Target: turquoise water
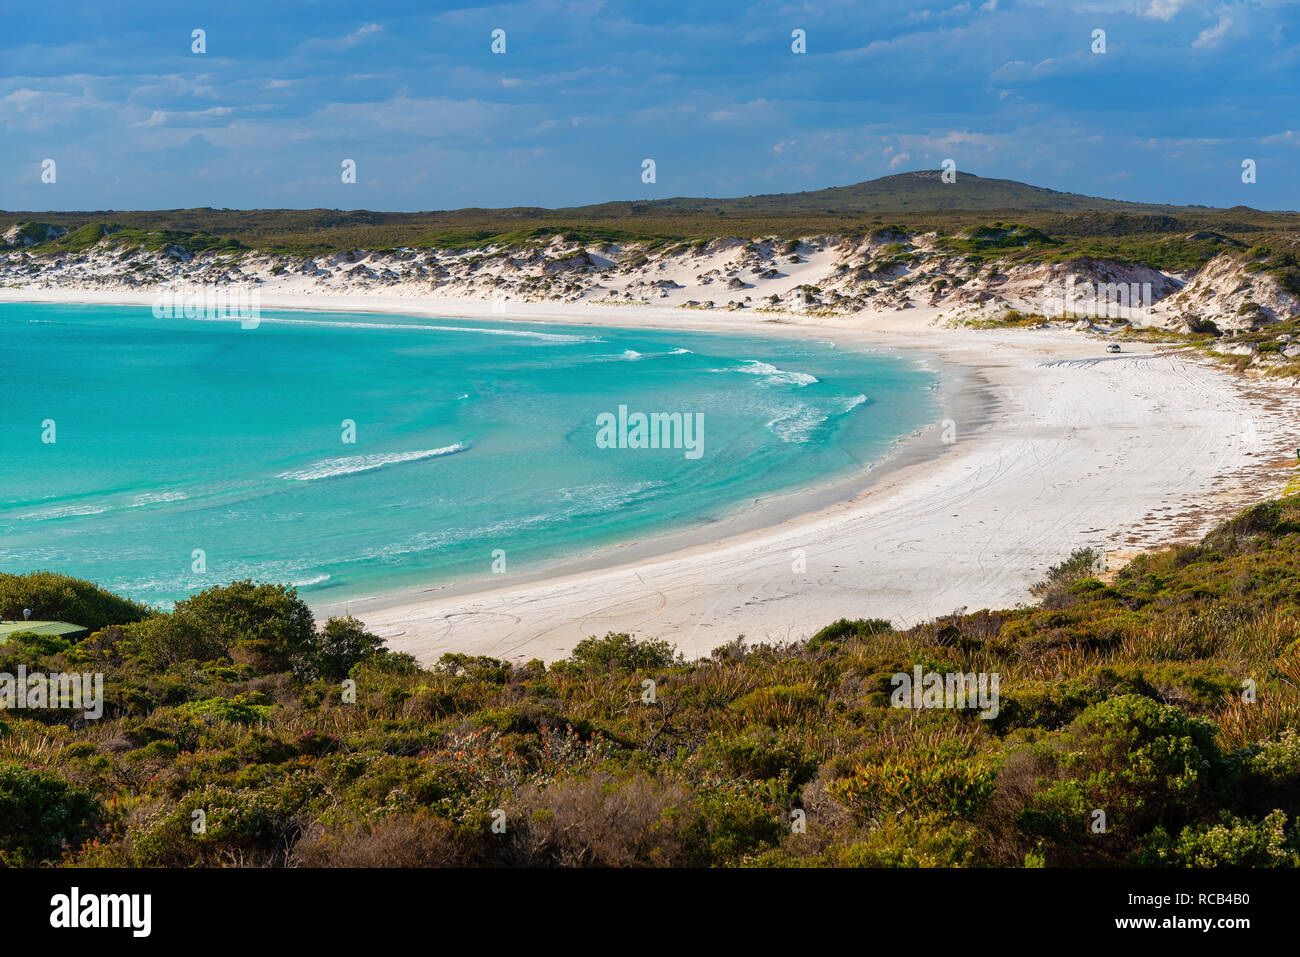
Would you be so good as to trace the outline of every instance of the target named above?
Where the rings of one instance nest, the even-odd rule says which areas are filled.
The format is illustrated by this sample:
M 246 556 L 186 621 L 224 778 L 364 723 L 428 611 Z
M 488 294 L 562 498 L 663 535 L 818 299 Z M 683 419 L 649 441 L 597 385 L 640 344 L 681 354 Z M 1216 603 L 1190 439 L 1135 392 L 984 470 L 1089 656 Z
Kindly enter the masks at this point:
M 0 571 L 55 570 L 87 578 L 162 607 L 202 587 L 243 577 L 296 584 L 304 598 L 317 605 L 495 573 L 537 572 L 613 543 L 718 520 L 760 496 L 819 483 L 881 459 L 896 440 L 936 418 L 935 377 L 909 361 L 803 341 L 713 334 L 304 312 L 266 312 L 255 330 L 234 321 L 157 319 L 144 307 L 0 304 Z M 601 448 L 597 442 L 597 417 L 635 411 L 703 415 L 703 442 L 695 459 L 682 448 Z M 355 423 L 355 442 L 347 442 L 345 419 Z

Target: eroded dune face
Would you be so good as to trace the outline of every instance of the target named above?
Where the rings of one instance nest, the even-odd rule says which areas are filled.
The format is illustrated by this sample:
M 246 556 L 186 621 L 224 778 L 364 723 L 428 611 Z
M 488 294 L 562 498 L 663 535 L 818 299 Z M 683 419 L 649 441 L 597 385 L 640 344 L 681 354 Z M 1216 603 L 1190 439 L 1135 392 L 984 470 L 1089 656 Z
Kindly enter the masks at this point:
M 1257 328 L 1269 322 L 1293 318 L 1300 314 L 1300 297 L 1286 289 L 1276 274 L 1258 268 L 1252 262 L 1227 255 L 1220 255 L 1211 260 L 1195 274 L 1185 286 L 1163 303 L 1157 313 L 1157 320 L 1168 326 L 1187 325 L 1197 320 L 1214 322 L 1221 331 Z

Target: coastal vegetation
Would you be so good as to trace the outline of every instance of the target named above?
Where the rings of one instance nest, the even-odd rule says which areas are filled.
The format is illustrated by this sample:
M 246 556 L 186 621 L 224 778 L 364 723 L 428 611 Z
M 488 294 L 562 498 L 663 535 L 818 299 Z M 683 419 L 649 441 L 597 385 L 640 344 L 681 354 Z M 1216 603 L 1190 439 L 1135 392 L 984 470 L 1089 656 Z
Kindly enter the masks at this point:
M 78 642 L 18 633 L 0 646 L 0 672 L 102 672 L 105 713 L 97 722 L 63 710 L 8 710 L 0 723 L 0 860 L 9 865 L 157 866 L 584 865 L 633 866 L 1297 866 L 1300 855 L 1300 494 L 1250 507 L 1194 543 L 1152 552 L 1108 573 L 1091 550 L 1065 555 L 1034 589 L 1032 606 L 954 613 L 901 631 L 872 617 L 831 623 L 806 642 L 776 646 L 734 640 L 699 661 L 684 661 L 667 642 L 624 634 L 591 637 L 562 661 L 519 663 L 451 653 L 427 667 L 390 650 L 353 618 L 317 623 L 292 588 L 246 581 L 206 590 L 161 613 L 53 573 L 0 576 L 0 616 L 35 607 L 41 617 L 85 623 L 95 632 Z M 899 707 L 895 678 L 915 671 L 999 676 L 997 708 Z
M 613 202 L 557 209 L 530 207 L 413 212 L 357 210 L 239 210 L 206 208 L 148 211 L 0 212 L 0 231 L 17 226 L 19 244 L 38 257 L 78 252 L 101 240 L 126 248 L 182 248 L 189 253 L 254 251 L 285 256 L 322 256 L 361 250 L 387 254 L 403 249 L 460 249 L 522 247 L 561 235 L 574 244 L 643 243 L 650 249 L 681 243 L 702 243 L 719 236 L 776 237 L 789 241 L 820 235 L 864 237 L 891 230 L 901 234 L 937 233 L 953 250 L 978 262 L 1004 259 L 1040 262 L 1091 256 L 1145 263 L 1157 269 L 1194 270 L 1217 254 L 1262 246 L 1294 250 L 1300 214 L 1235 207 L 1230 209 L 1136 203 L 1083 196 L 963 173 L 954 184 L 942 184 L 938 171 L 916 171 L 847 186 L 806 192 L 722 199 L 682 198 Z M 55 227 L 61 234 L 49 239 L 45 226 Z

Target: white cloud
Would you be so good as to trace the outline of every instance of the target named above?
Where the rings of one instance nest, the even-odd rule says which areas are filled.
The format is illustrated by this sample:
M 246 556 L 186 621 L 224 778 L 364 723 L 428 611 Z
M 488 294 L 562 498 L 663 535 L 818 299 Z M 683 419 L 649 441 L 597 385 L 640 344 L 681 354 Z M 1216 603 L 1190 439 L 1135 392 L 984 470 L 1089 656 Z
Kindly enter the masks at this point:
M 1270 145 L 1275 144 L 1300 145 L 1300 132 L 1289 130 L 1285 130 L 1280 133 L 1267 136 L 1262 138 L 1259 142 Z
M 1191 45 L 1195 48 L 1210 48 L 1217 46 L 1232 26 L 1233 20 L 1227 13 L 1220 14 L 1220 19 L 1216 25 L 1201 31 Z
M 382 27 L 376 23 L 367 23 L 351 34 L 347 35 L 342 41 L 349 46 L 355 45 L 369 36 L 381 31 Z
M 1183 7 L 1187 4 L 1188 0 L 1149 0 L 1139 5 L 1138 11 L 1142 16 L 1159 19 L 1167 22 L 1177 15 Z
M 308 50 L 343 51 L 352 49 L 369 37 L 382 31 L 382 26 L 376 23 L 366 23 L 353 32 L 342 37 L 330 38 L 310 38 L 302 44 L 303 49 Z
M 183 127 L 224 125 L 221 121 L 235 112 L 229 107 L 213 107 L 204 110 L 196 111 L 170 111 L 155 109 L 146 120 L 131 125 L 139 127 L 149 127 L 176 126 Z

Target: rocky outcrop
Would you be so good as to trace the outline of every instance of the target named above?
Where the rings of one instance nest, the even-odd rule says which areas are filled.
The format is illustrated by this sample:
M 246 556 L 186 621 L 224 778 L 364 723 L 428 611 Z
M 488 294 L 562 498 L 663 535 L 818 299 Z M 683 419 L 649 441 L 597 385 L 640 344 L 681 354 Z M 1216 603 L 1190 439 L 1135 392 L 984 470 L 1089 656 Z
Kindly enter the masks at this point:
M 1284 289 L 1278 277 L 1254 260 L 1222 253 L 1211 260 L 1177 293 L 1161 304 L 1155 315 L 1160 324 L 1173 328 L 1201 329 L 1208 321 L 1224 332 L 1257 329 L 1271 322 L 1300 316 L 1300 298 Z

